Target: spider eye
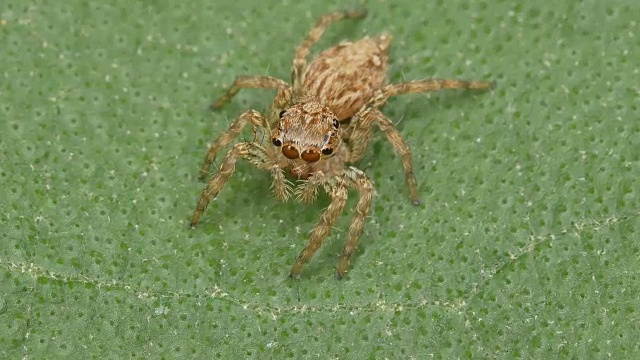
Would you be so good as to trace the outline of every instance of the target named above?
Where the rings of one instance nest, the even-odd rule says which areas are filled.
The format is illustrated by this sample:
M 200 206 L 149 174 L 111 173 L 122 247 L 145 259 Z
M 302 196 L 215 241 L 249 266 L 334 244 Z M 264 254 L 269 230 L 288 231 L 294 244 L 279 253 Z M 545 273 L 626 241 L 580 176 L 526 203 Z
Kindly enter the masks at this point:
M 337 128 L 335 129 L 339 128 L 340 123 L 339 123 L 338 119 L 333 119 L 333 124 L 334 128 Z
M 272 141 L 273 145 L 277 146 L 275 147 L 280 147 L 282 144 L 281 140 L 280 140 L 277 138 L 273 138 Z
M 322 154 L 325 155 L 331 155 L 333 153 L 333 149 L 331 148 L 325 148 L 321 150 Z
M 281 112 L 280 110 L 279 117 L 281 119 L 282 119 L 286 112 L 286 110 L 282 110 Z
M 298 150 L 294 147 L 290 145 L 285 145 L 287 146 L 282 147 L 282 151 L 283 155 L 289 159 L 295 160 L 296 159 L 300 157 Z
M 318 150 L 312 151 L 314 150 L 305 150 L 301 155 L 302 159 L 310 163 L 320 160 L 320 154 L 316 151 Z

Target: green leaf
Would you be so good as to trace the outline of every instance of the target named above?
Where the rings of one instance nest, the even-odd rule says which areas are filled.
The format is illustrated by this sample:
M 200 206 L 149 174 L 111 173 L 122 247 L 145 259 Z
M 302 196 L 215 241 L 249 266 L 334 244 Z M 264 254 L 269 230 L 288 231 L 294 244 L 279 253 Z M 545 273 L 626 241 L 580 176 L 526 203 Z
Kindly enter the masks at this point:
M 269 195 L 270 176 L 243 162 L 193 231 L 186 226 L 203 186 L 195 177 L 208 145 L 244 109 L 266 110 L 274 93 L 260 90 L 244 90 L 219 112 L 206 108 L 241 73 L 289 78 L 293 50 L 321 14 L 343 8 L 342 3 L 219 1 L 154 2 L 6 1 L 0 7 L 0 342 L 0 358 L 423 358 L 636 358 L 640 352 L 640 294 L 638 229 L 640 225 L 640 82 L 637 26 L 640 10 L 635 1 L 473 2 L 369 2 L 357 6 L 369 8 L 367 19 L 334 23 L 314 50 L 318 51 L 340 41 L 388 31 L 393 35 L 390 82 L 432 77 L 495 81 L 498 87 L 490 92 L 454 91 L 396 97 L 384 108 L 412 149 L 423 205 L 411 206 L 400 163 L 384 135 L 377 130 L 369 153 L 358 165 L 373 178 L 377 194 L 349 274 L 341 281 L 335 280 L 335 266 L 346 237 L 355 197 L 323 246 L 296 282 L 286 277 L 328 199 L 322 196 L 316 204 L 280 203 Z

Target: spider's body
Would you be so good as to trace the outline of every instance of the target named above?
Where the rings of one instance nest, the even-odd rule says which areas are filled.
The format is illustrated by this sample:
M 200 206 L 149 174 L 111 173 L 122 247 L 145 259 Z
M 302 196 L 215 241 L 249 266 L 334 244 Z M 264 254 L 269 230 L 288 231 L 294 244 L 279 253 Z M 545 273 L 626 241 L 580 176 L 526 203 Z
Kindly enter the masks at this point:
M 303 84 L 301 90 L 305 95 L 324 102 L 335 114 L 341 122 L 355 115 L 374 95 L 375 91 L 381 89 L 385 83 L 388 65 L 388 50 L 392 40 L 391 36 L 384 34 L 376 38 L 367 37 L 355 42 L 344 42 L 321 53 L 308 66 L 303 76 Z
M 363 156 L 371 136 L 371 127 L 374 122 L 385 132 L 394 149 L 401 157 L 412 202 L 419 205 L 417 186 L 413 170 L 410 150 L 391 121 L 379 110 L 391 96 L 407 93 L 459 88 L 485 89 L 491 87 L 489 83 L 454 80 L 430 79 L 397 84 L 385 85 L 388 53 L 391 37 L 385 34 L 372 38 L 367 37 L 354 42 L 345 42 L 321 52 L 308 66 L 305 59 L 312 45 L 316 43 L 331 22 L 345 18 L 357 18 L 365 16 L 363 11 L 333 13 L 323 16 L 304 42 L 297 47 L 293 63 L 291 84 L 276 78 L 265 76 L 240 76 L 223 96 L 212 107 L 218 108 L 228 101 L 242 88 L 269 88 L 278 90 L 269 119 L 254 110 L 244 111 L 211 146 L 200 172 L 202 177 L 206 177 L 218 151 L 232 142 L 247 124 L 271 135 L 270 141 L 237 142 L 226 155 L 219 168 L 209 180 L 201 195 L 190 225 L 195 226 L 210 200 L 215 197 L 234 171 L 237 159 L 244 158 L 257 167 L 270 172 L 273 179 L 271 186 L 276 197 L 284 201 L 292 194 L 291 185 L 283 173 L 288 172 L 297 180 L 294 192 L 300 201 L 309 202 L 315 200 L 319 188 L 323 188 L 331 197 L 331 202 L 313 229 L 308 243 L 291 271 L 290 276 L 298 276 L 304 265 L 319 248 L 346 204 L 348 188 L 355 188 L 360 195 L 348 234 L 348 239 L 337 268 L 337 274 L 340 279 L 347 270 L 350 258 L 357 245 L 373 197 L 373 185 L 364 172 L 350 165 Z

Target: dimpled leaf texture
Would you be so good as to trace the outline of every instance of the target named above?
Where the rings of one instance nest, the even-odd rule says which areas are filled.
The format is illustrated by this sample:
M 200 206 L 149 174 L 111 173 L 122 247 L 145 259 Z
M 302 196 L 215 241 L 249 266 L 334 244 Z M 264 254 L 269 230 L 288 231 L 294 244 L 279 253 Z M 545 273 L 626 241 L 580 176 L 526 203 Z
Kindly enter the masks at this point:
M 391 358 L 636 358 L 640 352 L 640 235 L 640 73 L 640 5 L 635 1 L 546 1 L 523 3 L 508 1 L 380 1 L 348 5 L 370 9 L 367 19 L 333 24 L 314 52 L 343 40 L 388 31 L 394 35 L 389 81 L 442 77 L 496 81 L 495 91 L 454 91 L 396 97 L 384 109 L 412 148 L 423 206 L 411 206 L 400 163 L 383 133 L 377 130 L 367 155 L 358 165 L 373 178 L 377 194 L 350 272 L 341 282 L 335 279 L 335 266 L 346 237 L 356 193 L 352 191 L 346 212 L 298 281 L 286 276 L 329 198 L 323 196 L 315 204 L 280 203 L 269 195 L 270 176 L 243 162 L 194 231 L 187 226 L 203 184 L 195 178 L 209 142 L 245 109 L 265 110 L 274 94 L 266 90 L 244 90 L 220 111 L 210 112 L 206 106 L 241 74 L 272 75 L 288 80 L 293 50 L 321 14 L 345 6 L 335 2 L 243 1 L 2 1 L 0 11 L 0 358 Z M 248 128 L 238 141 L 254 137 Z

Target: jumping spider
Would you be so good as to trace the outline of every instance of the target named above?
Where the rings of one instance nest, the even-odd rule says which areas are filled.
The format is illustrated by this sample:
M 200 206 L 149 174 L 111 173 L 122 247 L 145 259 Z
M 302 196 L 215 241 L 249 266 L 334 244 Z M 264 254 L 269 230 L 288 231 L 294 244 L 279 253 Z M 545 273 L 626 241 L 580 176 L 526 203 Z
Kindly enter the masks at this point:
M 300 201 L 307 203 L 314 201 L 321 186 L 332 200 L 312 230 L 310 238 L 290 272 L 290 277 L 298 277 L 304 265 L 321 246 L 346 204 L 349 188 L 355 188 L 359 195 L 346 244 L 338 262 L 337 275 L 341 279 L 346 272 L 352 255 L 357 246 L 364 223 L 372 203 L 373 187 L 371 180 L 363 171 L 348 165 L 362 158 L 371 137 L 373 122 L 385 133 L 395 152 L 401 156 L 406 182 L 412 203 L 416 205 L 420 203 L 410 150 L 390 119 L 379 110 L 393 95 L 449 89 L 486 89 L 491 87 L 491 83 L 440 79 L 429 79 L 385 85 L 388 51 L 392 38 L 387 34 L 351 42 L 343 42 L 322 52 L 307 65 L 306 58 L 311 48 L 319 39 L 331 23 L 346 18 L 363 18 L 366 11 L 332 12 L 323 16 L 296 50 L 292 66 L 291 83 L 269 76 L 238 76 L 231 87 L 211 106 L 217 109 L 230 100 L 241 88 L 276 89 L 277 93 L 268 118 L 253 109 L 238 116 L 229 127 L 210 147 L 200 171 L 201 178 L 206 178 L 218 152 L 233 141 L 246 125 L 251 125 L 255 132 L 261 131 L 270 135 L 269 141 L 247 141 L 234 144 L 228 152 L 217 170 L 208 181 L 200 197 L 191 221 L 194 228 L 211 199 L 215 198 L 233 173 L 238 159 L 243 158 L 258 168 L 270 172 L 272 177 L 271 189 L 279 200 L 286 201 L 293 192 Z M 294 184 L 285 178 L 285 170 L 298 181 Z

